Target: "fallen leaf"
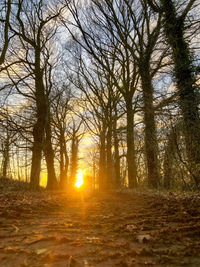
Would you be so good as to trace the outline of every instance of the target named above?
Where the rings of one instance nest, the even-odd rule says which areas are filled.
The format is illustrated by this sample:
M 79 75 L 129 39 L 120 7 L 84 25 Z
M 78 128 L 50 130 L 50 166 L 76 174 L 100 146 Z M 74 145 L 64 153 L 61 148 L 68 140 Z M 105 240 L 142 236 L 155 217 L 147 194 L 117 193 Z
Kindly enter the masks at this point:
M 143 243 L 150 241 L 152 238 L 149 234 L 141 234 L 137 236 L 137 241 L 142 244 Z
M 70 256 L 68 263 L 68 265 L 66 266 L 71 267 L 81 267 L 81 265 L 74 257 Z
M 132 232 L 138 228 L 134 225 L 127 225 L 126 227 L 126 231 L 127 230 L 130 232 Z
M 45 249 L 40 249 L 36 250 L 36 254 L 38 254 L 39 255 L 44 253 L 48 251 L 48 249 L 44 248 Z

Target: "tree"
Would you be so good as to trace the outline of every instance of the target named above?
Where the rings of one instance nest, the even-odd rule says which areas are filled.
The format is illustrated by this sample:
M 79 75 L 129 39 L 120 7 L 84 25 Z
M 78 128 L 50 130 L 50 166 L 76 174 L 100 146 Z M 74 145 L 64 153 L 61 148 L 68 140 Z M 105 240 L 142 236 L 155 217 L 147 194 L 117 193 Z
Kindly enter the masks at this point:
M 120 163 L 118 141 L 117 123 L 119 119 L 123 114 L 119 104 L 122 98 L 121 94 L 114 85 L 112 76 L 106 70 L 101 68 L 97 62 L 86 53 L 82 51 L 80 47 L 77 47 L 72 54 L 72 49 L 69 51 L 72 57 L 72 63 L 70 63 L 72 74 L 69 81 L 74 84 L 75 87 L 83 93 L 83 100 L 79 102 L 84 111 L 81 117 L 82 117 L 89 131 L 94 135 L 98 136 L 99 140 L 99 185 L 100 189 L 105 189 L 120 185 Z M 114 159 L 113 156 L 113 142 L 114 144 Z M 114 68 L 114 59 L 112 64 Z M 72 69 L 73 62 L 74 64 Z
M 57 189 L 58 185 L 55 172 L 54 161 L 54 152 L 52 142 L 52 124 L 51 126 L 52 117 L 50 109 L 50 102 L 47 98 L 47 121 L 45 127 L 45 135 L 43 148 L 44 154 L 46 161 L 48 177 L 47 182 L 47 189 Z
M 0 67 L 4 62 L 6 57 L 6 53 L 8 49 L 9 44 L 11 37 L 10 35 L 9 37 L 9 25 L 10 21 L 11 7 L 12 5 L 11 0 L 8 0 L 0 4 L 0 15 L 3 15 L 1 16 L 0 17 L 0 26 L 3 32 L 2 35 L 3 35 L 2 42 L 0 50 Z M 0 70 L 1 72 L 1 68 Z
M 117 42 L 115 43 L 123 44 L 124 50 L 131 54 L 132 58 L 134 59 L 133 63 L 138 71 L 141 85 L 138 83 L 137 87 L 141 86 L 143 93 L 143 104 L 145 131 L 145 140 L 146 156 L 148 172 L 148 179 L 149 185 L 156 188 L 158 186 L 160 178 L 158 159 L 158 148 L 156 132 L 156 127 L 154 105 L 153 107 L 154 95 L 153 80 L 158 71 L 164 66 L 163 62 L 167 55 L 167 47 L 165 47 L 164 42 L 160 37 L 162 14 L 159 16 L 153 16 L 152 12 L 149 9 L 146 1 L 125 1 L 127 0 L 115 1 L 116 5 L 106 0 L 102 2 L 95 1 L 94 3 L 98 8 L 104 18 L 108 21 L 110 34 Z M 162 49 L 159 44 L 162 41 Z M 153 57 L 157 59 L 152 60 Z
M 74 30 L 70 29 L 69 25 L 64 21 L 63 21 L 66 27 L 69 31 L 73 39 L 78 42 L 99 65 L 109 73 L 113 80 L 114 85 L 119 91 L 122 94 L 126 104 L 127 122 L 127 151 L 128 173 L 129 187 L 132 188 L 137 185 L 137 181 L 136 176 L 137 174 L 135 158 L 134 137 L 134 117 L 133 100 L 136 90 L 136 86 L 138 82 L 138 74 L 136 66 L 129 50 L 125 44 L 121 42 L 119 44 L 118 39 L 115 39 L 110 30 L 114 24 L 111 25 L 109 20 L 102 19 L 101 7 L 102 7 L 100 2 L 91 1 L 93 4 L 87 9 L 87 13 L 83 12 L 79 14 L 79 10 L 74 1 L 68 4 L 68 8 L 72 15 L 75 22 L 74 27 L 78 29 L 81 36 L 74 34 Z M 86 13 L 86 17 L 84 20 L 83 17 Z M 86 21 L 90 21 L 89 25 Z
M 16 136 L 16 132 L 11 131 L 9 127 L 9 117 L 8 110 L 4 110 L 6 111 L 2 114 L 1 115 L 1 131 L 0 140 L 1 144 L 2 162 L 2 172 L 1 174 L 3 178 L 7 177 L 9 164 L 10 160 L 10 152 L 12 143 L 15 141 Z
M 72 100 L 72 95 L 71 90 L 69 84 L 64 84 L 60 87 L 56 85 L 56 90 L 54 89 L 53 91 L 55 95 L 54 99 L 52 102 L 52 115 L 53 113 L 52 119 L 53 129 L 54 139 L 56 139 L 56 143 L 59 149 L 58 158 L 59 156 L 59 165 L 60 171 L 59 178 L 60 178 L 59 182 L 59 186 L 61 189 L 66 188 L 68 181 L 68 180 L 69 158 L 67 148 L 67 141 L 69 141 L 69 137 L 67 135 L 67 126 L 68 126 L 71 108 L 70 103 L 71 98 Z
M 179 97 L 179 105 L 182 113 L 184 125 L 186 146 L 188 159 L 190 163 L 190 170 L 192 171 L 195 183 L 198 189 L 200 184 L 200 170 L 199 166 L 200 162 L 200 120 L 198 110 L 198 94 L 197 89 L 196 78 L 194 73 L 195 67 L 193 63 L 193 58 L 190 50 L 189 45 L 185 37 L 185 20 L 196 0 L 188 0 L 184 7 L 184 8 L 180 15 L 177 10 L 177 3 L 171 0 L 160 0 L 158 5 L 155 1 L 147 0 L 152 9 L 156 12 L 163 13 L 164 15 L 164 29 L 167 40 L 171 48 L 172 52 L 172 56 L 174 63 L 174 74 L 178 91 Z
M 30 122 L 31 118 L 30 117 L 32 113 L 29 114 L 29 110 L 30 108 L 28 104 L 20 107 L 7 103 L 7 107 L 1 108 L 1 114 L 0 127 L 1 133 L 0 138 L 1 142 L 2 162 L 2 174 L 5 178 L 9 174 L 10 178 L 14 176 L 14 170 L 17 164 L 18 174 L 19 172 L 27 171 L 28 160 L 30 153 L 31 142 L 30 137 L 30 130 L 32 126 Z M 23 166 L 24 164 L 25 170 L 20 170 L 19 166 Z M 28 181 L 28 177 L 26 175 L 26 181 Z M 19 159 L 19 153 L 21 156 Z
M 31 177 L 30 181 L 32 189 L 37 189 L 39 185 L 42 154 L 45 137 L 45 129 L 48 141 L 46 144 L 46 150 L 48 146 L 48 153 L 52 154 L 52 150 L 50 142 L 51 135 L 49 131 L 49 118 L 50 120 L 48 97 L 47 92 L 48 90 L 45 78 L 45 73 L 50 65 L 48 64 L 50 56 L 50 50 L 49 43 L 55 34 L 56 33 L 57 25 L 56 19 L 60 14 L 62 9 L 57 8 L 53 12 L 51 8 L 47 9 L 46 3 L 42 0 L 32 1 L 28 1 L 18 0 L 18 9 L 16 16 L 17 23 L 10 24 L 11 31 L 18 36 L 21 45 L 21 49 L 24 50 L 25 59 L 20 58 L 20 54 L 15 56 L 21 59 L 19 61 L 24 68 L 22 75 L 26 72 L 28 72 L 27 76 L 18 79 L 18 83 L 12 80 L 19 92 L 26 97 L 30 97 L 35 100 L 36 110 L 36 121 L 33 128 L 33 143 L 32 154 Z M 29 88 L 31 95 L 24 92 L 17 85 L 23 82 Z M 51 186 L 56 184 L 56 178 L 53 171 L 51 174 Z M 52 170 L 52 156 L 50 162 L 50 166 L 48 163 L 49 158 L 46 157 L 49 170 Z M 34 89 L 30 79 L 34 79 Z M 19 74 L 15 72 L 15 73 L 18 78 Z M 12 78 L 10 74 L 10 78 Z
M 70 167 L 70 184 L 73 185 L 75 184 L 75 178 L 77 173 L 78 167 L 78 152 L 80 140 L 81 140 L 84 134 L 84 130 L 82 133 L 82 131 L 80 132 L 81 127 L 83 122 L 82 120 L 76 121 L 75 118 L 72 117 L 71 125 L 69 125 L 69 129 L 68 133 L 70 136 L 71 144 L 71 148 Z

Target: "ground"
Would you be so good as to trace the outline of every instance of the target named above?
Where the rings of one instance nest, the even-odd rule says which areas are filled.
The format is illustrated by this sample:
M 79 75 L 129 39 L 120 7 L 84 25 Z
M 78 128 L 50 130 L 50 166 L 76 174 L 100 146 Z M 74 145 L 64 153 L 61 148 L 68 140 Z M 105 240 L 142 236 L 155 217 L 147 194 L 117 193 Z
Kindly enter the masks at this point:
M 109 192 L 105 193 L 93 192 L 88 193 L 78 192 L 71 194 L 67 192 L 49 192 L 43 191 L 35 193 L 22 191 L 8 191 L 3 190 L 0 194 L 0 267 L 35 266 L 53 267 L 70 266 L 93 266 L 97 267 L 122 266 L 200 266 L 200 194 L 185 195 L 172 193 L 165 194 L 145 192 Z

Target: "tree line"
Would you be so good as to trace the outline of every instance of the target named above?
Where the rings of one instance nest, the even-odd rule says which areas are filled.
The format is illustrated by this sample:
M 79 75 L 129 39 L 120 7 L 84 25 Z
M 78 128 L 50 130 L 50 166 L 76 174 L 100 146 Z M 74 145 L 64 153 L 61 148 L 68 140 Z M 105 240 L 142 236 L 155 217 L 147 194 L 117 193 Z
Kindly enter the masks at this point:
M 1 129 L 1 172 L 3 177 L 13 174 L 13 168 L 18 168 L 18 179 L 22 168 L 32 189 L 39 189 L 41 170 L 45 165 L 48 174 L 47 189 L 63 188 L 73 184 L 79 164 L 81 141 L 88 138 L 91 146 L 85 159 L 90 167 L 94 185 L 100 189 L 107 189 L 125 187 L 133 188 L 144 185 L 153 188 L 163 188 L 200 189 L 200 137 L 199 98 L 199 12 L 200 4 L 198 0 L 177 1 L 167 0 L 93 0 L 83 1 L 54 0 L 50 1 L 40 0 L 7 0 L 0 3 L 0 33 L 2 41 L 0 47 Z

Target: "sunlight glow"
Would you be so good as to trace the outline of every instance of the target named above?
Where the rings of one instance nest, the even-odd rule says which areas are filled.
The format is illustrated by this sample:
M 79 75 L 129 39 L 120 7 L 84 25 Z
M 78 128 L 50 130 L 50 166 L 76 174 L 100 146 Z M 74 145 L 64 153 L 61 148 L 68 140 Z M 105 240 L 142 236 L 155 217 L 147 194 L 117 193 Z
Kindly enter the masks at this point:
M 75 185 L 78 189 L 79 188 L 83 185 L 84 181 L 83 176 L 85 172 L 86 171 L 84 171 L 80 169 L 79 169 L 76 176 L 76 181 Z

